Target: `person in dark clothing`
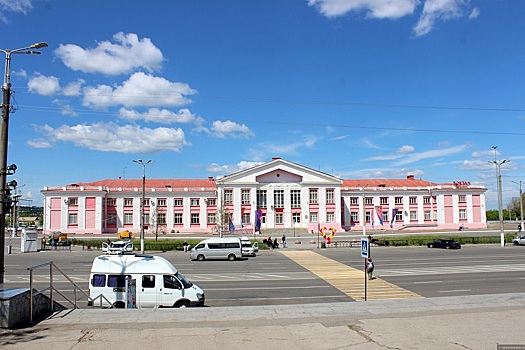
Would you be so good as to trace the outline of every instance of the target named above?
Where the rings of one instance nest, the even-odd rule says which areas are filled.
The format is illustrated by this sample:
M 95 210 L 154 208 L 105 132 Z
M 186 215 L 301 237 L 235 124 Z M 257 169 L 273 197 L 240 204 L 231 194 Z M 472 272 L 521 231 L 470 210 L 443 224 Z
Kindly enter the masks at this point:
M 284 233 L 282 236 L 282 244 L 283 248 L 286 248 L 286 237 Z

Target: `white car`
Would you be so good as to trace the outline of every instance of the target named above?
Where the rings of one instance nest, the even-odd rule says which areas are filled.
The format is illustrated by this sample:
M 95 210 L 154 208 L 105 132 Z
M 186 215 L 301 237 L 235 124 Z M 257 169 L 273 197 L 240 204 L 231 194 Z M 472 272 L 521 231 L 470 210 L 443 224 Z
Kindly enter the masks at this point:
M 245 258 L 250 256 L 255 257 L 259 251 L 258 243 L 254 241 L 253 245 L 251 242 L 248 238 L 243 236 L 242 238 L 241 236 L 242 254 Z
M 126 240 L 121 240 L 117 241 L 108 243 L 103 243 L 102 246 L 102 250 L 104 253 L 111 254 L 118 254 L 133 253 L 134 248 L 133 243 L 132 241 Z
M 520 236 L 514 239 L 513 240 L 513 244 L 516 245 L 525 245 L 525 236 Z

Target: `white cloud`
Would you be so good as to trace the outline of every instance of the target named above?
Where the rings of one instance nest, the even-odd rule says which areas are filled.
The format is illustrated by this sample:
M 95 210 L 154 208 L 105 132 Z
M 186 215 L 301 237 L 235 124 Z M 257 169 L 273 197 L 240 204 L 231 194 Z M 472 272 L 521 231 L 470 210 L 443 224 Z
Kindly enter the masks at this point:
M 265 162 L 247 161 L 242 161 L 238 163 L 231 165 L 220 165 L 216 163 L 209 164 L 206 168 L 206 170 L 213 173 L 226 174 L 230 174 L 257 166 L 262 164 Z
M 218 138 L 225 138 L 229 137 L 236 138 L 248 138 L 256 136 L 246 125 L 237 123 L 229 120 L 226 121 L 214 121 L 212 127 L 210 131 L 212 135 Z
M 32 9 L 32 4 L 31 0 L 0 0 L 0 20 L 6 24 L 9 22 L 7 18 L 4 14 L 6 12 L 13 12 L 18 13 L 27 14 L 28 11 Z
M 43 149 L 46 148 L 52 148 L 53 146 L 53 145 L 49 140 L 41 139 L 33 139 L 35 140 L 31 140 L 27 141 L 27 143 L 30 147 Z
M 160 50 L 153 44 L 149 38 L 139 39 L 137 35 L 132 33 L 126 34 L 120 32 L 113 36 L 114 43 L 107 41 L 100 42 L 97 47 L 90 49 L 85 49 L 73 44 L 60 45 L 54 52 L 57 57 L 69 68 L 75 71 L 81 71 L 87 73 L 101 73 L 109 75 L 116 75 L 128 73 L 139 68 L 144 69 L 151 72 L 160 70 L 164 58 Z
M 403 154 L 410 153 L 414 151 L 414 146 L 408 145 L 404 145 L 397 149 L 397 151 L 398 153 Z
M 395 165 L 403 165 L 413 163 L 424 159 L 435 158 L 446 156 L 453 154 L 459 153 L 464 151 L 467 149 L 467 145 L 459 145 L 457 146 L 448 148 L 433 150 L 417 153 L 413 153 L 403 157 L 402 159 L 395 163 Z
M 76 146 L 99 151 L 107 151 L 125 153 L 153 153 L 167 151 L 180 152 L 184 146 L 192 145 L 185 140 L 185 135 L 183 130 L 179 128 L 141 128 L 140 126 L 130 125 L 121 126 L 113 123 L 97 123 L 90 125 L 75 125 L 73 126 L 63 125 L 57 128 L 53 128 L 47 125 L 38 127 L 37 130 L 44 134 L 48 137 L 50 144 L 60 141 L 74 144 Z
M 41 95 L 50 96 L 59 93 L 61 89 L 60 86 L 59 79 L 53 76 L 46 76 L 38 74 L 31 78 L 28 82 L 28 88 L 30 92 L 37 93 Z
M 398 18 L 412 14 L 419 3 L 419 0 L 399 0 L 395 1 L 389 0 L 308 0 L 308 4 L 311 6 L 315 6 L 320 13 L 328 17 L 340 16 L 352 11 L 356 12 L 365 11 L 368 18 Z
M 86 82 L 82 79 L 78 79 L 78 80 L 68 84 L 66 87 L 64 87 L 62 91 L 63 95 L 68 96 L 79 96 L 81 95 L 82 87 L 85 83 Z
M 474 8 L 471 12 L 469 16 L 469 19 L 474 19 L 478 17 L 479 17 L 480 13 L 480 10 L 478 8 Z
M 153 122 L 166 124 L 179 123 L 187 124 L 188 123 L 195 123 L 199 117 L 191 113 L 189 109 L 181 109 L 176 113 L 169 110 L 165 109 L 152 108 L 142 114 L 134 110 L 124 109 L 126 108 L 121 108 L 118 113 L 120 118 L 132 121 L 143 120 L 147 122 Z
M 468 0 L 426 0 L 424 4 L 422 13 L 417 24 L 414 26 L 413 30 L 416 36 L 422 36 L 428 34 L 434 27 L 438 21 L 446 21 L 459 18 L 464 15 L 464 9 L 468 2 Z
M 189 99 L 185 96 L 196 94 L 196 90 L 192 89 L 188 84 L 168 81 L 167 79 L 146 74 L 142 72 L 135 73 L 120 86 L 112 87 L 105 85 L 100 85 L 96 87 L 86 87 L 83 91 L 84 94 L 83 105 L 94 108 L 103 108 L 111 106 L 122 105 L 127 107 L 144 106 L 142 107 L 178 106 L 191 103 L 191 99 Z
M 70 116 L 74 117 L 79 115 L 78 114 L 75 110 L 74 110 L 72 106 L 68 104 L 63 101 L 57 99 L 52 102 L 52 103 L 61 107 L 61 115 Z

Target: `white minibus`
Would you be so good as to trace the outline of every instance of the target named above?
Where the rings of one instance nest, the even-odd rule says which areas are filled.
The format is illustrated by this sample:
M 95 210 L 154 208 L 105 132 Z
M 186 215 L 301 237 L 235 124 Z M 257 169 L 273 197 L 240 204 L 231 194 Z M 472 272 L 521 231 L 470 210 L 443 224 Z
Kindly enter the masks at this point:
M 212 238 L 203 240 L 190 250 L 190 260 L 197 260 L 201 261 L 207 259 L 227 259 L 231 261 L 242 258 L 241 241 L 238 237 L 230 237 L 226 238 Z
M 102 306 L 107 307 L 112 305 L 118 308 L 134 308 L 179 307 L 203 306 L 205 299 L 203 290 L 183 277 L 169 261 L 162 257 L 150 255 L 136 254 L 134 255 L 102 255 L 95 258 L 91 267 L 89 286 L 89 306 Z

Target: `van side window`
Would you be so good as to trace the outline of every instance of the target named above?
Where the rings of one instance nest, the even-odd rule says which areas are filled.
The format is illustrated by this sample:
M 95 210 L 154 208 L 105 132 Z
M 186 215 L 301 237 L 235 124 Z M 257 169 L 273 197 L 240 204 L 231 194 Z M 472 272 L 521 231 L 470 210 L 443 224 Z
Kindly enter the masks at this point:
M 174 276 L 170 275 L 164 275 L 164 288 L 175 289 L 182 289 L 182 286 L 180 282 Z
M 105 287 L 106 281 L 106 275 L 94 275 L 93 278 L 92 283 L 93 287 Z
M 155 286 L 155 276 L 153 275 L 143 275 L 142 278 L 142 288 L 154 288 Z
M 126 285 L 126 278 L 131 278 L 131 276 L 129 275 L 109 275 L 108 278 L 108 287 L 125 287 Z
M 223 249 L 234 248 L 238 248 L 240 247 L 240 243 L 238 242 L 232 242 L 228 243 L 208 243 L 208 248 L 211 249 Z
M 202 244 L 198 244 L 195 248 L 196 249 L 201 249 L 205 248 L 205 244 L 201 243 Z

